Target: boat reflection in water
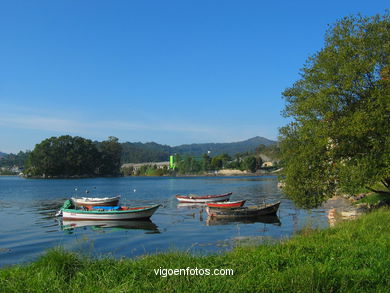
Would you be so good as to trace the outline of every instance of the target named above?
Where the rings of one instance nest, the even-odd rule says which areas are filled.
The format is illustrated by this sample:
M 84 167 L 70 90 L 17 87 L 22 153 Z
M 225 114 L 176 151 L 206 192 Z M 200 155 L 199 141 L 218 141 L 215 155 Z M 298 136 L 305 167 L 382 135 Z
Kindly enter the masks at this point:
M 182 209 L 186 208 L 191 209 L 202 208 L 206 207 L 206 204 L 204 203 L 178 203 L 177 206 L 179 208 L 184 208 Z
M 268 216 L 262 216 L 253 218 L 233 217 L 221 217 L 223 218 L 216 217 L 212 217 L 208 216 L 206 223 L 207 226 L 220 225 L 226 225 L 242 223 L 243 224 L 250 224 L 257 223 L 272 224 L 277 226 L 281 226 L 281 223 L 278 216 L 274 215 L 270 215 Z
M 150 220 L 90 220 L 79 220 L 81 221 L 73 220 L 63 220 L 61 226 L 62 230 L 67 231 L 72 231 L 77 228 L 85 228 L 89 227 L 93 230 L 98 230 L 102 229 L 109 228 L 116 230 L 125 230 L 136 229 L 150 231 L 145 233 L 160 233 L 160 232 L 156 224 L 155 224 Z

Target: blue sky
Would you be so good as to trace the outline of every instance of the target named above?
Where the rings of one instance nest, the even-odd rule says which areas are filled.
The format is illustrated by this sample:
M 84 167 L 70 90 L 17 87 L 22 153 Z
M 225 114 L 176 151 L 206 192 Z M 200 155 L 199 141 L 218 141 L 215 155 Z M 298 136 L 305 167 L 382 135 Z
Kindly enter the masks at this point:
M 285 104 L 280 93 L 299 78 L 299 70 L 309 56 L 321 49 L 327 25 L 344 16 L 360 13 L 364 15 L 384 14 L 388 1 L 242 1 L 212 0 L 74 1 L 34 1 L 0 1 L 0 151 L 9 152 L 31 149 L 44 138 L 66 134 L 77 135 L 95 140 L 103 140 L 110 136 L 116 136 L 122 141 L 156 142 L 173 146 L 186 143 L 231 142 L 258 136 L 274 139 L 278 137 L 278 128 L 288 123 L 280 114 Z

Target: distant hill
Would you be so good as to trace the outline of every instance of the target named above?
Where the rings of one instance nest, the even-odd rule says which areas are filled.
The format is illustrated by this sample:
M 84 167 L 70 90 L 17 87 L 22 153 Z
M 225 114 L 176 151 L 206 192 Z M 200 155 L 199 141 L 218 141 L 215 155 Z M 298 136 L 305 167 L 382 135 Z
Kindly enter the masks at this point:
M 4 157 L 8 154 L 2 152 L 0 152 L 0 158 Z
M 122 163 L 129 163 L 152 162 L 167 161 L 170 155 L 175 154 L 199 156 L 210 151 L 212 157 L 222 153 L 226 153 L 232 155 L 239 153 L 254 151 L 260 144 L 267 146 L 275 145 L 277 142 L 258 136 L 244 141 L 228 143 L 215 143 L 193 144 L 186 144 L 173 147 L 167 145 L 163 145 L 152 142 L 148 143 L 143 143 L 139 142 L 135 143 L 127 142 L 122 144 L 123 151 L 122 152 Z
M 257 137 L 252 138 L 244 141 L 228 143 L 211 143 L 182 145 L 172 148 L 174 153 L 182 154 L 186 154 L 195 156 L 199 156 L 210 151 L 212 156 L 218 155 L 222 153 L 226 153 L 232 155 L 244 152 L 253 151 L 261 144 L 268 146 L 276 144 L 276 142 L 265 138 L 257 136 Z
M 122 163 L 132 163 L 153 162 L 168 161 L 169 157 L 172 153 L 172 147 L 165 145 L 161 145 L 153 142 L 147 143 L 143 143 L 139 142 L 133 143 L 127 142 L 122 144 L 122 157 L 121 159 Z

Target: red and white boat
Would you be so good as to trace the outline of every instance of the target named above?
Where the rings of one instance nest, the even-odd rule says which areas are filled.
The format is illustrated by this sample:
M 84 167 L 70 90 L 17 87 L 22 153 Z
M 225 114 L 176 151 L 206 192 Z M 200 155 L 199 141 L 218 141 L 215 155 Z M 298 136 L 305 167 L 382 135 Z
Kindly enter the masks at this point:
M 220 208 L 233 208 L 242 207 L 246 201 L 247 200 L 243 200 L 241 201 L 229 201 L 223 202 L 207 203 L 208 208 L 209 207 Z
M 120 199 L 120 195 L 117 196 L 113 197 L 96 198 L 86 197 L 76 198 L 72 197 L 71 199 L 72 203 L 76 206 L 117 206 Z
M 228 193 L 216 195 L 210 195 L 200 196 L 191 194 L 187 195 L 176 195 L 177 200 L 181 203 L 206 203 L 213 202 L 228 201 L 232 193 L 233 192 Z

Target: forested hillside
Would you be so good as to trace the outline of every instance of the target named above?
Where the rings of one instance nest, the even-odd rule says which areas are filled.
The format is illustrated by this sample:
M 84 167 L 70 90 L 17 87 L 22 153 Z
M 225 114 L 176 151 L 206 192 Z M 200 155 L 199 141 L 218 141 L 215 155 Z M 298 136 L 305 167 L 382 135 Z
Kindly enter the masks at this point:
M 172 147 L 167 145 L 163 145 L 153 142 L 144 143 L 138 142 L 130 142 L 120 143 L 122 148 L 121 159 L 121 163 L 132 163 L 151 162 L 168 161 L 170 155 L 178 154 L 178 155 L 201 156 L 210 152 L 209 155 L 213 157 L 223 154 L 233 156 L 239 153 L 246 153 L 255 152 L 258 147 L 262 145 L 263 146 L 262 153 L 270 157 L 274 157 L 268 153 L 272 148 L 272 146 L 276 146 L 276 142 L 262 137 L 255 137 L 244 141 L 228 143 L 215 143 L 193 144 L 189 144 Z M 29 151 L 25 152 L 20 152 L 17 154 L 5 154 L 5 156 L 0 159 L 0 166 L 8 167 L 17 166 L 22 167 L 24 166 L 29 155 Z M 94 141 L 93 143 L 97 148 L 101 148 L 102 142 Z
M 276 142 L 262 137 L 255 137 L 244 141 L 228 143 L 215 143 L 193 144 L 188 144 L 172 147 L 165 145 L 161 145 L 153 142 L 149 143 L 129 143 L 131 142 L 122 143 L 122 162 L 125 163 L 154 162 L 163 161 L 167 161 L 170 155 L 176 154 L 183 155 L 200 156 L 209 152 L 212 157 L 222 154 L 227 154 L 232 156 L 238 153 L 251 152 L 255 151 L 259 145 L 269 146 L 276 145 Z

